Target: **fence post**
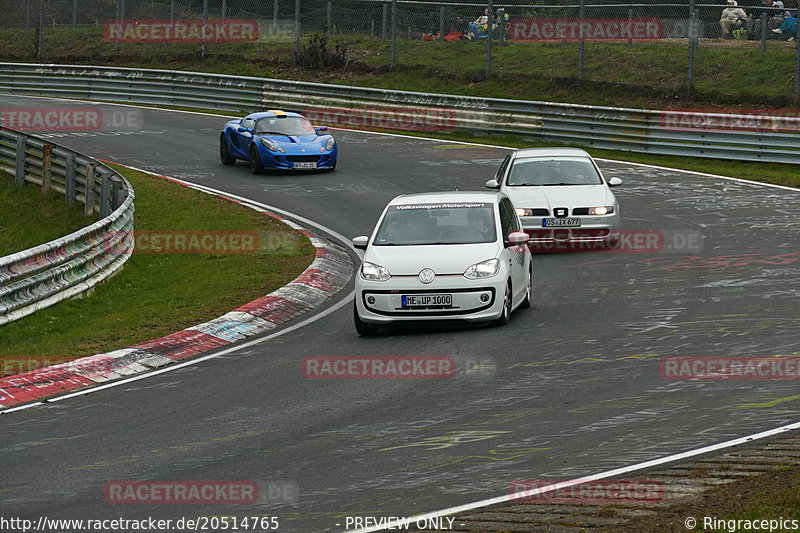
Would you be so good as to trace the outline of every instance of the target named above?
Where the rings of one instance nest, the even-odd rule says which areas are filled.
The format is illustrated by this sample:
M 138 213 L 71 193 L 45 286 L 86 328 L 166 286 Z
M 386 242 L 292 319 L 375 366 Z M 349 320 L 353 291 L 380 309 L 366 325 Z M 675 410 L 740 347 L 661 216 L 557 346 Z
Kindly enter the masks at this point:
M 580 8 L 579 17 L 580 21 L 579 38 L 579 55 L 578 74 L 579 80 L 583 81 L 584 77 L 584 61 L 585 57 L 584 34 L 585 4 L 585 0 L 580 0 Z
M 38 35 L 37 54 L 37 58 L 43 58 L 43 42 L 44 20 L 44 0 L 40 0 L 40 13 L 38 27 Z
M 226 4 L 226 0 L 222 0 L 221 10 L 222 16 L 222 22 L 224 25 L 226 18 L 227 8 Z
M 397 0 L 392 0 L 391 5 L 391 46 L 390 63 L 390 67 L 394 67 L 396 58 L 396 38 Z
M 120 53 L 120 38 L 122 22 L 122 0 L 116 0 L 116 22 L 120 27 L 120 31 L 118 31 L 115 39 L 115 43 L 114 52 L 115 58 L 118 58 Z
M 499 41 L 500 47 L 504 45 L 506 27 L 505 8 L 499 8 L 497 16 L 499 23 L 500 32 L 499 37 Z
M 766 43 L 767 31 L 769 31 L 769 20 L 770 16 L 764 11 L 760 20 L 761 24 L 761 43 L 760 48 L 762 55 L 766 52 Z
M 65 190 L 65 200 L 67 204 L 73 203 L 75 198 L 75 155 L 71 152 L 66 155 L 65 175 L 66 173 Z
M 438 39 L 440 42 L 444 40 L 445 28 L 445 7 L 441 5 L 439 12 L 439 26 L 440 28 L 439 33 L 439 37 Z
M 628 24 L 630 28 L 632 26 L 633 10 L 630 8 L 628 8 Z M 628 44 L 627 42 L 629 49 L 632 45 L 632 38 L 633 37 L 629 36 L 628 40 Z
M 332 21 L 332 2 L 329 0 L 327 3 L 326 11 L 327 21 L 326 29 L 326 33 L 329 37 L 331 35 Z
M 77 0 L 73 0 L 73 10 L 72 23 L 72 27 L 73 29 L 77 27 Z
M 687 89 L 690 93 L 693 88 L 694 76 L 694 68 L 695 54 L 697 46 L 697 23 L 695 5 L 695 0 L 690 0 L 689 36 L 689 49 L 688 82 Z
M 32 13 L 32 1 L 34 0 L 27 0 L 26 13 L 26 24 L 25 29 L 27 30 L 31 29 L 30 28 Z
M 206 58 L 208 50 L 208 45 L 207 41 L 206 28 L 208 22 L 209 6 L 209 0 L 203 0 L 203 21 L 204 23 L 202 33 L 202 47 L 201 56 L 204 60 Z
M 386 40 L 387 27 L 388 11 L 388 5 L 385 1 L 382 5 L 382 21 L 381 38 L 382 42 Z
M 800 100 L 800 35 L 796 31 L 795 42 L 796 40 L 795 69 L 795 82 L 794 99 L 794 103 L 797 104 Z
M 487 9 L 488 7 L 487 32 L 488 30 L 487 40 L 486 63 L 486 77 L 488 78 L 490 71 L 491 73 L 492 49 L 493 31 L 494 21 L 493 4 L 492 0 L 488 0 Z
M 95 164 L 88 164 L 86 168 L 86 177 L 84 205 L 84 215 L 88 216 L 94 213 L 94 193 L 95 171 Z
M 274 36 L 278 33 L 277 27 L 278 11 L 278 0 L 273 0 L 273 19 L 272 32 Z
M 294 45 L 295 57 L 299 56 L 299 46 L 300 24 L 300 0 L 295 0 L 295 34 Z
M 25 183 L 25 154 L 27 146 L 26 138 L 18 136 L 16 144 L 16 156 L 15 179 L 16 185 L 23 186 Z
M 170 22 L 174 24 L 175 8 L 175 0 L 171 0 L 170 3 Z
M 51 175 L 52 153 L 52 145 L 43 145 L 42 164 L 42 193 L 45 194 L 49 192 L 51 187 Z

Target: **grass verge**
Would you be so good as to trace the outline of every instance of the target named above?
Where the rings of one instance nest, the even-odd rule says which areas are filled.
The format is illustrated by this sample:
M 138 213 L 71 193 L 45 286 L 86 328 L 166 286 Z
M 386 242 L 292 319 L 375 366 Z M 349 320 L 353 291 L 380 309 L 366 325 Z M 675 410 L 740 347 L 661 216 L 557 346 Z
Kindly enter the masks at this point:
M 306 237 L 273 218 L 214 196 L 208 195 L 143 173 L 116 167 L 132 184 L 136 193 L 135 231 L 138 235 L 171 235 L 175 232 L 240 232 L 244 235 L 256 234 L 258 246 L 256 253 L 228 253 L 222 249 L 210 254 L 135 253 L 117 275 L 99 285 L 87 296 L 66 301 L 0 328 L 0 370 L 7 376 L 45 362 L 61 362 L 79 357 L 121 348 L 165 335 L 224 314 L 247 302 L 267 294 L 292 280 L 311 263 L 315 250 Z M 26 218 L 28 209 L 14 208 L 13 215 L 21 219 Z M 26 224 L 32 231 L 36 224 Z
M 97 217 L 83 215 L 83 205 L 76 203 L 66 205 L 64 196 L 53 192 L 43 195 L 41 188 L 28 184 L 23 187 L 17 186 L 13 176 L 4 172 L 0 172 L 0 257 L 24 250 L 69 234 L 95 222 Z

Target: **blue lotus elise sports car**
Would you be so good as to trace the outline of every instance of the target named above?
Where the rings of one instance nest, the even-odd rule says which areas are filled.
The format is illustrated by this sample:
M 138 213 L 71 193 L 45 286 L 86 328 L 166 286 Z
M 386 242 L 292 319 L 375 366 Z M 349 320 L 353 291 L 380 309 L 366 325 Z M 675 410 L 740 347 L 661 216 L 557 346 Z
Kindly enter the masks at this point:
M 251 114 L 241 119 L 233 120 L 226 123 L 220 136 L 220 157 L 223 164 L 232 165 L 238 159 L 248 161 L 253 174 L 258 174 L 266 168 L 281 170 L 333 170 L 336 165 L 338 148 L 334 138 L 327 131 L 327 126 L 315 127 L 304 117 L 297 113 L 271 110 Z

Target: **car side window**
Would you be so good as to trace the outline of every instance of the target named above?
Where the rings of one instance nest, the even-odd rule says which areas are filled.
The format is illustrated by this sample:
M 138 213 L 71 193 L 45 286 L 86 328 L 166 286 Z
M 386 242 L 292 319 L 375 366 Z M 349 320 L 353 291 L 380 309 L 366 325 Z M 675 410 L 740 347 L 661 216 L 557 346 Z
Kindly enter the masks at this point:
M 506 241 L 510 233 L 519 230 L 518 221 L 513 207 L 511 203 L 508 199 L 503 199 L 499 205 L 499 211 L 501 223 L 501 227 L 504 241 L 505 239 Z
M 251 119 L 245 119 L 242 123 L 242 127 L 251 130 L 253 129 L 255 124 L 255 120 Z
M 503 176 L 505 175 L 506 171 L 511 160 L 511 154 L 506 156 L 506 157 L 497 172 L 495 178 L 498 183 L 502 183 Z

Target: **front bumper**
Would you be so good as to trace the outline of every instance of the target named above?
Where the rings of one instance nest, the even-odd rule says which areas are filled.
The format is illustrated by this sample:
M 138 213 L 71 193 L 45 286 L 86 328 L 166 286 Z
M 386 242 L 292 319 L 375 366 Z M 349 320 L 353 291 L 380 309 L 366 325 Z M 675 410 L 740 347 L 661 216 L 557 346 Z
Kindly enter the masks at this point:
M 282 170 L 316 170 L 329 169 L 335 167 L 337 158 L 337 154 L 335 149 L 331 151 L 317 154 L 310 154 L 306 153 L 301 155 L 293 154 L 285 154 L 278 152 L 272 152 L 262 147 L 259 152 L 261 159 L 262 165 L 267 168 Z M 294 163 L 309 163 L 311 162 L 316 163 L 316 168 L 312 169 L 304 168 L 297 168 Z
M 459 320 L 471 322 L 484 322 L 496 319 L 501 316 L 505 286 L 505 276 L 499 273 L 491 278 L 476 280 L 469 280 L 461 275 L 439 276 L 430 284 L 422 284 L 416 276 L 394 277 L 384 282 L 363 280 L 357 273 L 356 288 L 356 306 L 359 316 L 363 322 L 378 325 L 385 325 L 396 322 L 419 321 Z M 431 304 L 420 307 L 403 306 L 403 296 L 441 296 L 448 295 L 452 298 L 449 304 L 441 304 L 441 298 L 430 298 Z

